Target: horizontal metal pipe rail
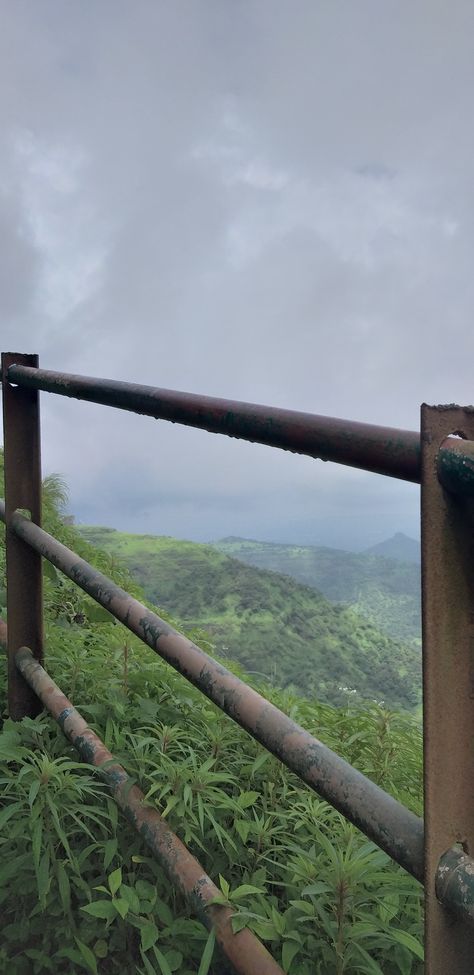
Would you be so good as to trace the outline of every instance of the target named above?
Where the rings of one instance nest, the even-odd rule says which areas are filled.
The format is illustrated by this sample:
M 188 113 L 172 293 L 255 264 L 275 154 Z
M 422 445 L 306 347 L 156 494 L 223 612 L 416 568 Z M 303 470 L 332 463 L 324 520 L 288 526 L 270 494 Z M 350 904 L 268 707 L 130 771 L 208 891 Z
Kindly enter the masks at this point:
M 20 648 L 15 655 L 15 664 L 30 688 L 57 722 L 64 734 L 77 750 L 84 762 L 96 766 L 118 805 L 134 828 L 151 850 L 172 884 L 179 889 L 192 909 L 209 929 L 213 929 L 219 946 L 239 975 L 254 975 L 256 970 L 263 975 L 283 975 L 282 970 L 255 935 L 248 928 L 234 934 L 231 921 L 234 912 L 226 906 L 212 903 L 214 899 L 222 894 L 156 809 L 147 804 L 145 796 L 118 762 L 45 670 L 34 658 L 29 648 Z M 7 625 L 0 617 L 0 648 L 7 650 Z
M 315 738 L 210 656 L 77 555 L 16 511 L 10 521 L 10 528 L 22 539 L 53 564 L 106 609 L 288 767 L 303 781 L 329 802 L 397 862 L 421 882 L 423 877 L 423 821 Z M 4 504 L 0 501 L 0 519 L 5 520 Z
M 332 461 L 406 480 L 418 482 L 420 478 L 420 458 L 419 435 L 413 432 L 316 415 L 295 411 L 105 379 L 81 376 L 13 364 L 8 370 L 8 381 L 18 385 L 134 412 L 141 414 L 291 451 L 327 461 Z
M 96 766 L 118 805 L 134 828 L 151 850 L 173 885 L 180 890 L 194 911 L 209 929 L 214 930 L 218 944 L 239 975 L 254 975 L 257 971 L 263 975 L 283 975 L 282 970 L 254 934 L 248 928 L 233 934 L 231 919 L 234 912 L 229 908 L 211 903 L 221 893 L 203 868 L 174 833 L 156 809 L 146 804 L 145 796 L 99 738 L 88 726 L 85 720 L 44 669 L 34 658 L 28 648 L 22 648 L 15 653 L 16 665 L 26 681 L 59 725 L 65 736 L 77 750 L 83 761 Z
M 418 433 L 410 431 L 290 410 L 100 378 L 90 377 L 13 364 L 8 369 L 8 380 L 13 384 L 120 409 L 282 449 L 325 461 L 329 461 L 412 482 L 421 483 L 420 438 Z M 447 438 L 439 454 L 437 474 L 447 490 L 474 497 L 474 445 L 455 438 Z
M 118 804 L 149 845 L 172 881 L 176 883 L 186 898 L 190 899 L 198 914 L 202 912 L 204 922 L 210 927 L 209 917 L 214 918 L 207 906 L 208 902 L 203 895 L 203 888 L 209 893 L 209 883 L 215 889 L 211 880 L 198 883 L 198 899 L 194 894 L 194 885 L 190 889 L 187 872 L 180 880 L 180 870 L 174 861 L 171 865 L 173 876 L 169 873 L 167 849 L 173 849 L 173 837 L 179 845 L 177 849 L 180 853 L 183 845 L 156 811 L 158 830 L 154 830 L 154 818 L 150 830 L 142 817 L 143 794 L 133 786 L 132 796 L 140 794 L 140 806 L 138 812 L 140 828 L 134 815 L 134 805 L 128 810 L 127 799 L 130 795 L 130 780 L 125 771 L 113 758 L 96 734 L 90 729 L 77 711 L 39 664 L 34 659 L 29 648 L 22 648 L 15 655 L 17 667 L 47 709 L 60 724 L 64 733 L 80 753 L 83 760 L 100 768 L 105 763 L 107 768 L 101 769 L 103 777 L 110 786 Z M 436 881 L 436 892 L 439 900 L 452 914 L 474 926 L 474 860 L 461 849 L 454 847 L 443 854 L 438 867 Z M 6 649 L 7 639 L 7 626 L 0 617 L 0 647 Z M 225 952 L 220 936 L 227 920 L 220 915 L 220 935 L 216 937 Z M 190 854 L 184 846 L 186 855 L 182 858 L 185 865 Z M 169 838 L 169 832 L 172 839 L 162 843 L 162 836 Z M 120 787 L 119 798 L 115 784 Z M 196 868 L 202 869 L 195 860 Z M 161 845 L 157 853 L 157 842 Z

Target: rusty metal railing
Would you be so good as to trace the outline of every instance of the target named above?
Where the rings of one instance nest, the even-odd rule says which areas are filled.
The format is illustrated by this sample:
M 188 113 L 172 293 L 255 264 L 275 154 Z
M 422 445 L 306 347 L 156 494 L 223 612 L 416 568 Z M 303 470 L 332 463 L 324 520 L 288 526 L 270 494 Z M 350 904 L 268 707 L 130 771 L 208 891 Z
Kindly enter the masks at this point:
M 474 548 L 472 529 L 474 498 L 474 409 L 422 407 L 422 434 L 261 406 L 39 369 L 37 357 L 7 353 L 2 356 L 5 446 L 5 504 L 0 501 L 0 516 L 7 528 L 7 598 L 10 714 L 15 718 L 37 712 L 40 700 L 59 719 L 50 702 L 65 700 L 42 667 L 41 556 L 46 558 L 104 607 L 345 816 L 426 887 L 426 970 L 429 975 L 472 975 L 474 940 L 474 675 Z M 44 531 L 40 525 L 40 467 L 38 394 L 40 390 L 111 406 L 415 482 L 422 485 L 423 666 L 425 785 L 424 822 L 413 814 L 156 615 Z M 258 952 L 266 950 L 249 942 L 250 966 L 236 971 L 280 971 L 271 959 L 261 968 Z M 77 730 L 82 720 L 73 709 L 66 732 L 77 747 Z M 98 756 L 105 747 L 93 736 Z
M 77 555 L 19 513 L 15 513 L 9 525 L 18 537 L 47 559 L 100 604 L 278 758 L 409 872 L 421 881 L 423 874 L 423 836 L 422 821 L 398 802 L 285 715 L 281 711 L 150 610 Z M 0 500 L 0 519 L 4 520 L 4 505 Z
M 120 409 L 282 449 L 319 459 L 333 462 L 417 483 L 421 480 L 420 436 L 415 432 L 283 409 L 98 378 L 87 377 L 41 369 L 36 366 L 19 364 L 19 356 L 11 356 L 16 361 L 8 367 L 9 381 L 30 390 L 43 391 Z M 459 491 L 474 492 L 474 449 L 460 451 L 458 441 L 452 437 L 444 444 L 439 457 L 440 476 Z
M 84 761 L 97 767 L 120 809 L 151 851 L 172 884 L 181 892 L 191 909 L 216 936 L 216 942 L 237 973 L 244 975 L 283 975 L 282 970 L 256 936 L 248 928 L 234 934 L 232 927 L 233 909 L 213 902 L 221 893 L 203 868 L 179 839 L 156 809 L 146 804 L 145 796 L 68 699 L 27 648 L 22 648 L 15 653 L 16 666 L 30 688 L 59 725 L 67 739 L 72 743 Z M 7 636 L 0 625 L 0 645 Z

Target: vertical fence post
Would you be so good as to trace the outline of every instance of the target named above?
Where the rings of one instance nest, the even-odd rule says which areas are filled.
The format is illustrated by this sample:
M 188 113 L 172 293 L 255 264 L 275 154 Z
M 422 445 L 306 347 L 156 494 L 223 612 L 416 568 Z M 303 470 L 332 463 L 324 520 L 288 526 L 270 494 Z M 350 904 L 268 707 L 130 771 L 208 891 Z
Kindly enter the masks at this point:
M 7 589 L 8 657 L 8 708 L 10 717 L 17 721 L 25 716 L 35 716 L 41 709 L 40 702 L 17 670 L 13 654 L 22 646 L 28 646 L 37 660 L 42 661 L 43 655 L 42 583 L 41 557 L 15 534 L 9 527 L 10 518 L 17 508 L 26 509 L 34 523 L 41 524 L 41 474 L 39 392 L 10 385 L 7 376 L 9 366 L 14 363 L 38 368 L 38 356 L 12 353 L 2 353 L 2 376 L 4 435 Z
M 456 433 L 474 441 L 474 412 L 457 407 L 429 407 L 423 404 L 421 411 L 422 476 L 421 481 L 424 737 L 425 841 L 425 929 L 426 975 L 472 975 L 474 968 L 474 933 L 464 922 L 455 920 L 437 900 L 435 890 L 436 873 L 441 855 L 457 843 L 474 857 L 474 543 L 471 499 L 456 496 L 443 489 L 438 478 L 437 461 L 440 445 L 449 434 Z

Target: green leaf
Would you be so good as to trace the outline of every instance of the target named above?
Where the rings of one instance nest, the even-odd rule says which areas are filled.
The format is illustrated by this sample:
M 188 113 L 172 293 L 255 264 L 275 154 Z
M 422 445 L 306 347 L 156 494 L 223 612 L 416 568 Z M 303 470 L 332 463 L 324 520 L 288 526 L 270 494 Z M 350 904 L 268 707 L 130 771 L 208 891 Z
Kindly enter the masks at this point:
M 174 919 L 172 912 L 168 904 L 158 898 L 154 905 L 154 911 L 163 925 L 168 926 L 172 924 Z M 153 894 L 151 897 L 153 903 L 154 896 L 156 899 L 156 893 L 153 888 Z
M 327 883 L 318 881 L 314 883 L 303 888 L 301 892 L 302 895 L 319 895 L 322 893 L 326 893 L 331 890 L 331 885 Z
M 201 958 L 198 971 L 198 975 L 208 975 L 214 953 L 215 941 L 216 941 L 214 928 L 209 933 Z
M 141 957 L 145 966 L 147 974 L 150 975 L 156 975 L 156 972 L 154 968 L 145 954 L 141 950 Z
M 129 904 L 125 899 L 120 897 L 116 897 L 111 902 L 116 911 L 123 920 L 127 914 L 129 910 Z
M 365 964 L 364 972 L 368 975 L 385 975 L 378 964 L 360 945 L 355 942 L 353 942 L 351 946 L 354 951 L 364 960 Z
M 96 959 L 93 953 L 90 948 L 75 936 L 75 941 L 84 960 L 89 971 L 97 975 L 97 966 Z
M 48 560 L 44 558 L 43 561 L 43 572 L 44 576 L 54 583 L 57 587 L 60 581 L 60 578 L 56 569 L 54 565 Z
M 285 972 L 289 972 L 293 961 L 296 955 L 300 949 L 300 945 L 296 944 L 291 941 L 285 941 L 282 948 L 282 965 Z
M 181 971 L 182 969 L 183 956 L 181 952 L 175 949 L 169 949 L 164 953 L 171 972 Z
M 0 830 L 16 812 L 21 809 L 21 803 L 17 802 L 14 802 L 4 808 L 0 813 Z
M 269 752 L 265 751 L 256 758 L 252 765 L 250 770 L 251 774 L 255 774 L 271 757 Z
M 264 889 L 248 884 L 242 884 L 235 889 L 232 893 L 230 899 L 232 901 L 241 899 L 251 895 L 265 893 Z M 221 887 L 222 889 L 222 882 Z
M 255 804 L 260 797 L 260 793 L 253 791 L 242 791 L 237 799 L 237 803 L 241 809 L 247 808 Z
M 246 844 L 252 827 L 251 823 L 245 820 L 235 820 L 234 825 L 243 843 Z
M 120 896 L 125 899 L 129 906 L 130 911 L 139 915 L 140 911 L 140 901 L 135 890 L 131 887 L 125 884 L 121 884 L 120 889 Z
M 230 902 L 227 897 L 222 894 L 218 894 L 209 901 L 209 904 L 212 905 L 229 906 Z
M 94 945 L 93 949 L 95 956 L 101 959 L 107 957 L 108 953 L 108 946 L 107 942 L 103 939 L 99 939 Z
M 50 871 L 50 854 L 48 848 L 42 856 L 36 873 L 37 881 L 38 899 L 41 904 L 45 904 L 47 894 L 49 890 L 51 882 Z
M 43 822 L 40 816 L 34 824 L 32 831 L 32 846 L 33 860 L 36 868 L 40 867 L 39 866 L 42 845 L 42 840 Z
M 413 953 L 418 958 L 423 961 L 424 959 L 424 954 L 422 945 L 413 935 L 400 929 L 394 928 L 390 928 L 390 937 L 401 945 L 405 947 Z
M 220 888 L 224 897 L 229 900 L 230 885 L 225 878 L 221 875 L 219 875 L 219 880 Z
M 109 920 L 116 916 L 116 914 L 112 900 L 101 900 L 82 907 L 81 910 L 94 917 Z
M 235 934 L 247 927 L 249 919 L 247 912 L 243 913 L 233 914 L 231 918 L 232 929 L 234 934 Z
M 160 967 L 161 975 L 172 975 L 172 972 L 170 968 L 166 958 L 160 950 L 154 944 L 152 949 L 156 959 Z
M 115 895 L 122 883 L 122 871 L 120 867 L 119 867 L 109 875 L 108 879 L 108 883 L 109 889 L 113 897 Z
M 298 900 L 291 900 L 290 904 L 298 909 L 302 912 L 309 917 L 314 917 L 314 907 L 312 903 L 304 901 Z
M 156 887 L 147 880 L 138 879 L 135 883 L 135 890 L 140 899 L 144 899 L 153 900 L 156 896 Z
M 33 781 L 29 789 L 28 798 L 28 802 L 30 807 L 32 807 L 37 795 L 40 788 L 41 782 L 39 777 Z
M 87 618 L 90 623 L 108 623 L 112 622 L 115 623 L 115 617 L 103 607 L 99 604 L 93 603 L 87 603 L 85 610 Z
M 284 934 L 286 925 L 285 924 L 285 920 L 281 914 L 273 907 L 271 909 L 272 921 L 280 937 Z
M 80 952 L 73 948 L 69 947 L 64 947 L 66 948 L 62 948 L 56 953 L 55 958 L 67 958 L 71 961 L 76 965 L 78 965 L 82 968 L 87 968 L 84 959 Z
M 261 940 L 268 941 L 278 940 L 279 936 L 273 924 L 267 920 L 260 921 L 256 921 L 252 922 L 252 928 Z
M 104 867 L 104 871 L 108 869 L 111 863 L 117 852 L 117 838 L 107 840 L 105 844 L 104 849 L 104 859 L 103 863 Z
M 156 925 L 152 922 L 147 922 L 141 929 L 141 947 L 144 952 L 148 951 L 153 944 L 159 939 L 159 931 Z
M 71 898 L 70 893 L 70 885 L 67 873 L 62 863 L 58 861 L 57 866 L 57 879 L 61 902 L 64 911 L 67 915 L 70 909 L 70 902 Z

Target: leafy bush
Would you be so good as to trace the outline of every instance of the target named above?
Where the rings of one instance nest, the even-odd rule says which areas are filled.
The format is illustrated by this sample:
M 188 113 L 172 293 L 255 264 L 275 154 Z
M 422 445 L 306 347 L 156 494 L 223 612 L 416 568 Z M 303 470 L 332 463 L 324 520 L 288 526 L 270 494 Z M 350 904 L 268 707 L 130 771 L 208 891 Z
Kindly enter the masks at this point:
M 52 572 L 46 579 L 47 669 L 143 789 L 150 804 L 157 808 L 221 887 L 220 901 L 234 906 L 236 930 L 247 925 L 259 936 L 289 975 L 382 975 L 420 975 L 421 888 L 361 834 L 135 638 L 106 617 L 96 621 L 88 600 L 71 584 Z M 0 735 L 0 901 L 2 916 L 0 971 L 13 975 L 68 974 L 72 971 L 112 973 L 224 975 L 228 970 L 203 924 L 189 916 L 189 909 L 111 801 L 96 770 L 78 762 L 74 751 L 47 714 L 15 724 L 5 719 Z M 417 725 L 408 718 L 380 709 L 335 708 L 280 691 L 260 687 L 277 705 L 416 811 L 420 812 L 421 746 Z M 104 553 L 93 549 L 62 521 L 57 495 L 47 510 L 48 528 L 118 581 L 138 593 L 125 570 Z M 0 704 L 5 714 L 5 660 L 0 661 Z

